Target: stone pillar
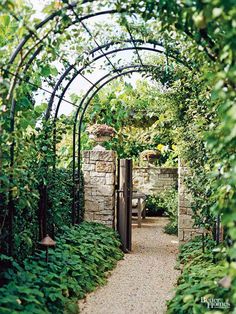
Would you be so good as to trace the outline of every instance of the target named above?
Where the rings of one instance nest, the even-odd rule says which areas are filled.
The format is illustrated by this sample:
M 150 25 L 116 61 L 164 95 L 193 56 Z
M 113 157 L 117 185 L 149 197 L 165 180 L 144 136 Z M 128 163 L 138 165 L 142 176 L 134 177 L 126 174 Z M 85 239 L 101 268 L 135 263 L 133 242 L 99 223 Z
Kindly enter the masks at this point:
M 84 176 L 84 192 L 85 208 L 84 219 L 87 221 L 93 221 L 102 223 L 110 227 L 114 227 L 115 205 L 115 176 L 116 154 L 115 152 L 107 150 L 93 150 L 89 151 L 83 151 L 83 166 L 82 168 Z
M 193 213 L 193 212 L 191 208 L 191 196 L 186 189 L 185 183 L 184 182 L 185 178 L 189 175 L 189 171 L 187 167 L 185 166 L 181 160 L 179 160 L 178 171 L 178 226 L 178 236 L 180 244 L 182 243 L 180 242 L 186 242 L 191 239 L 197 234 L 199 234 L 199 230 L 197 227 L 193 227 L 194 221 L 192 217 Z

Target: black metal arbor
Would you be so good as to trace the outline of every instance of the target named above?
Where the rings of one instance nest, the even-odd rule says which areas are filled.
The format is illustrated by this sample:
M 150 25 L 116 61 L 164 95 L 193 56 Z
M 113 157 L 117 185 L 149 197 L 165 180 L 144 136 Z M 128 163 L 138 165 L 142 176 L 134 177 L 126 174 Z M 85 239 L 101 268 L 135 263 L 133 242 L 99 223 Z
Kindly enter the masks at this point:
M 52 119 L 54 122 L 54 153 L 56 157 L 56 151 L 57 121 L 60 108 L 64 105 L 70 105 L 76 108 L 73 125 L 73 175 L 74 193 L 72 213 L 72 223 L 74 224 L 78 222 L 77 218 L 79 209 L 76 187 L 79 183 L 79 177 L 81 163 L 80 159 L 82 122 L 87 109 L 95 95 L 105 86 L 117 78 L 137 72 L 148 73 L 152 73 L 156 66 L 153 64 L 146 64 L 142 58 L 141 53 L 143 51 L 162 54 L 167 59 L 174 59 L 188 67 L 188 63 L 180 55 L 178 51 L 171 49 L 166 50 L 163 41 L 151 40 L 146 41 L 142 38 L 135 38 L 129 25 L 125 23 L 126 35 L 122 35 L 120 39 L 112 40 L 108 39 L 106 43 L 101 44 L 86 23 L 96 17 L 107 19 L 107 16 L 118 16 L 122 14 L 132 15 L 132 12 L 118 11 L 115 7 L 112 9 L 100 10 L 93 12 L 99 0 L 86 0 L 82 3 L 78 1 L 66 5 L 57 10 L 47 17 L 33 28 L 30 28 L 28 34 L 23 38 L 18 46 L 13 53 L 8 65 L 4 70 L 5 76 L 11 78 L 11 83 L 8 95 L 6 100 L 11 101 L 10 124 L 11 132 L 14 132 L 15 124 L 14 120 L 16 105 L 16 101 L 14 95 L 14 89 L 22 84 L 30 84 L 41 90 L 50 96 L 45 114 L 46 119 Z M 34 64 L 40 60 L 40 56 L 44 51 L 45 47 L 53 45 L 51 42 L 53 37 L 57 37 L 62 35 L 65 29 L 70 29 L 70 27 L 76 27 L 83 31 L 93 44 L 91 48 L 85 50 L 76 57 L 75 61 L 68 60 L 64 58 L 64 54 L 58 56 L 64 66 L 55 80 L 53 78 L 47 82 L 49 88 L 38 86 L 31 82 L 29 75 L 29 70 L 33 68 Z M 70 101 L 64 97 L 71 86 L 78 77 L 82 78 L 87 81 L 90 85 L 79 104 Z M 97 62 L 102 62 L 108 69 L 105 74 L 101 75 L 95 82 L 91 81 L 86 75 Z M 42 215 L 42 219 L 44 220 L 42 234 L 45 235 L 47 227 L 46 222 L 47 206 L 45 202 L 48 187 L 45 185 L 42 190 L 41 197 L 39 204 L 39 211 Z M 118 67 L 113 60 L 113 57 L 128 51 L 133 51 L 136 61 Z M 9 223 L 9 255 L 12 251 L 12 230 L 14 210 L 14 198 L 10 194 L 9 201 L 8 211 Z M 14 167 L 14 139 L 10 147 L 11 167 Z M 88 14 L 83 14 L 83 7 L 91 3 L 92 11 Z

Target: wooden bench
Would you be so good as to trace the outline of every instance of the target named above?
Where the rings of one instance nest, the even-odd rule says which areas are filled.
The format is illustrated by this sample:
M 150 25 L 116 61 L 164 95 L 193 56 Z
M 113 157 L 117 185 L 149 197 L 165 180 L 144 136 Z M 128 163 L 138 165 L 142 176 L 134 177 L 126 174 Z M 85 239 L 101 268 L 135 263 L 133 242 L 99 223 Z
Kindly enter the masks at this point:
M 146 195 L 142 193 L 135 191 L 134 191 L 132 195 L 132 215 L 133 213 L 138 215 L 138 228 L 141 228 L 141 220 L 146 217 L 146 210 L 145 203 Z

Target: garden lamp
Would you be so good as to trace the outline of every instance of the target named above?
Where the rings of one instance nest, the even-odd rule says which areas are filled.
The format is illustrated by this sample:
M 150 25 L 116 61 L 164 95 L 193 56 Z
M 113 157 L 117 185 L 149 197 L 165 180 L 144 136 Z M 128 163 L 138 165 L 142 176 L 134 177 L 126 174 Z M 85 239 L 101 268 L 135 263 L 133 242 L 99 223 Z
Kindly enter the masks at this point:
M 41 245 L 46 248 L 46 261 L 48 264 L 48 248 L 51 247 L 55 247 L 56 243 L 47 233 L 46 237 L 45 237 L 39 242 L 40 244 Z

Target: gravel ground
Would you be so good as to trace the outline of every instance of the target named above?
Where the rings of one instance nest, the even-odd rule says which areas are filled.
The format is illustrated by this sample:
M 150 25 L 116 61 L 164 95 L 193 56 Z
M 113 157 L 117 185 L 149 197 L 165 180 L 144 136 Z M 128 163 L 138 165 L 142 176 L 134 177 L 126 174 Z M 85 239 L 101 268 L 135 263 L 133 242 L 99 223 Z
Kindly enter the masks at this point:
M 126 254 L 124 260 L 119 262 L 116 268 L 108 279 L 108 283 L 104 286 L 99 288 L 94 292 L 88 295 L 85 299 L 80 301 L 79 303 L 82 314 L 126 314 L 130 313 L 141 314 L 163 314 L 166 310 L 165 302 L 173 296 L 173 289 L 176 282 L 179 272 L 174 269 L 176 261 L 176 256 L 178 252 L 178 246 L 177 237 L 168 235 L 162 231 L 163 227 L 167 222 L 167 218 L 153 218 L 147 217 L 142 223 L 142 228 L 137 228 L 136 224 L 133 224 L 132 237 L 132 253 Z

